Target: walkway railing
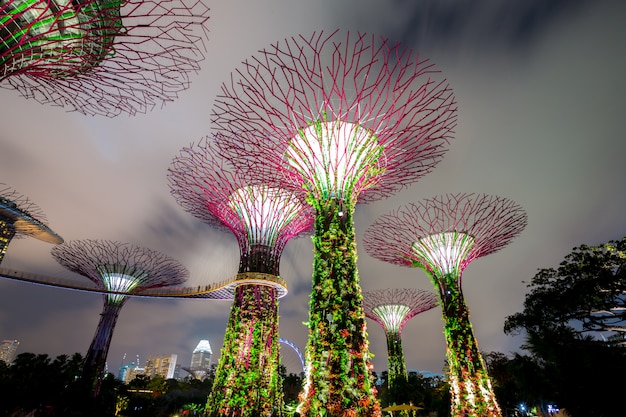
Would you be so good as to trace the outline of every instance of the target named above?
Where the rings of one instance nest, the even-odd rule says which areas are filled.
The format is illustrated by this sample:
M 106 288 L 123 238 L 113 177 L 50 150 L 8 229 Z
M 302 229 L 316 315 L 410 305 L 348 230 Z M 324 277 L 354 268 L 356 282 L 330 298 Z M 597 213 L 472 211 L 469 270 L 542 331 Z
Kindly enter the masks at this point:
M 227 279 L 205 285 L 190 287 L 164 287 L 147 289 L 135 292 L 127 292 L 109 291 L 99 287 L 87 278 L 84 283 L 76 280 L 50 276 L 0 267 L 0 277 L 34 284 L 80 291 L 107 294 L 116 294 L 134 297 L 175 298 L 200 298 L 222 300 L 234 300 L 235 289 L 242 285 L 258 285 L 269 286 L 277 289 L 279 297 L 284 297 L 287 293 L 287 286 L 285 281 L 278 276 L 267 274 L 250 272 L 246 273 L 240 273 Z

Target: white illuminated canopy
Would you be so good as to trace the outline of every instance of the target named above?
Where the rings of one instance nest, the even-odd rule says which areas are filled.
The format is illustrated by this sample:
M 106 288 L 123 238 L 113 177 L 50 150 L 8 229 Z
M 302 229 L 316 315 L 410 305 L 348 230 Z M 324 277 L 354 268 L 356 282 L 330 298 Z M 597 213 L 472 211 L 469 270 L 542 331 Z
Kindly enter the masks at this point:
M 410 311 L 410 307 L 405 305 L 397 304 L 387 304 L 378 306 L 372 309 L 372 312 L 378 316 L 383 323 L 386 332 L 391 333 L 399 333 L 401 329 L 400 327 L 402 322 Z
M 272 246 L 282 229 L 291 222 L 297 214 L 303 210 L 304 206 L 293 194 L 282 189 L 260 185 L 238 188 L 229 197 L 229 205 L 237 214 L 248 232 L 250 243 Z
M 322 197 L 344 197 L 352 193 L 356 188 L 364 189 L 374 181 L 379 173 L 379 163 L 383 153 L 383 149 L 373 132 L 356 124 L 337 120 L 326 122 L 316 122 L 301 130 L 299 134 L 292 140 L 286 154 L 287 162 L 306 180 L 311 181 L 314 190 Z
M 445 233 L 434 234 L 420 239 L 413 244 L 413 249 L 418 258 L 426 263 L 438 272 L 443 274 L 460 273 L 461 264 L 467 257 L 474 245 L 474 239 L 469 234 L 458 232 L 443 232 Z
M 136 271 L 137 273 L 133 275 L 121 272 L 116 272 L 115 268 L 107 267 L 103 267 L 97 268 L 102 278 L 102 282 L 106 290 L 117 293 L 129 293 L 138 286 L 141 282 L 147 278 L 146 272 Z M 113 303 L 118 303 L 125 299 L 125 294 L 108 294 L 108 300 Z

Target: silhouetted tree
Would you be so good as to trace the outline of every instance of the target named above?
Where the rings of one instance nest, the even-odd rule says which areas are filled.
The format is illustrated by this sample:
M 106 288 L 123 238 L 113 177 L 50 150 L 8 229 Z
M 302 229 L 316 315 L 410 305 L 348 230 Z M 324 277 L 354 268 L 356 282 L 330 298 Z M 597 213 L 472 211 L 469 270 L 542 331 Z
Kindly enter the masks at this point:
M 543 376 L 554 388 L 554 394 L 559 406 L 564 407 L 573 416 L 599 417 L 619 415 L 623 414 L 623 404 L 619 390 L 621 377 L 626 371 L 626 350 L 622 347 L 626 342 L 626 237 L 618 241 L 611 241 L 598 246 L 583 245 L 574 249 L 564 260 L 557 269 L 541 269 L 527 286 L 531 289 L 525 299 L 523 311 L 508 317 L 505 323 L 505 333 L 516 334 L 525 331 L 527 338 L 524 347 L 531 352 L 543 369 Z
M 556 392 L 555 387 L 551 385 L 549 376 L 540 359 L 533 357 L 516 353 L 510 358 L 499 352 L 489 352 L 484 355 L 487 368 L 491 376 L 497 398 L 505 416 L 515 416 L 520 403 L 526 404 L 529 409 L 535 409 L 540 416 L 547 416 L 547 404 L 555 404 Z
M 292 404 L 297 403 L 299 393 L 301 389 L 303 381 L 303 373 L 299 374 L 290 373 L 282 376 L 283 384 L 283 392 L 284 404 Z
M 410 404 L 423 408 L 417 415 L 428 415 L 435 412 L 438 417 L 445 417 L 450 416 L 450 396 L 448 383 L 440 376 L 429 377 L 417 372 L 409 372 L 406 380 L 396 381 L 390 388 L 388 385 L 388 371 L 383 371 L 377 379 L 377 383 L 378 395 L 381 402 L 381 407 L 384 408 L 393 404 Z

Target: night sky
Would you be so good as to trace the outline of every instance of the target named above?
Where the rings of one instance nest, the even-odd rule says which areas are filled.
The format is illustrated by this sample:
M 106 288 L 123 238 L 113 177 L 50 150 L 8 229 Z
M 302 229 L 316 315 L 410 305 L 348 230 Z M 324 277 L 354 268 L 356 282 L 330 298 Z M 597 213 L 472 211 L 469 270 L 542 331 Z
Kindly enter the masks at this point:
M 22 98 L 14 90 L 0 89 L 0 181 L 33 200 L 47 216 L 49 226 L 66 240 L 105 239 L 131 243 L 160 251 L 180 261 L 191 271 L 190 286 L 226 279 L 237 272 L 239 252 L 233 235 L 213 230 L 183 210 L 170 195 L 165 173 L 180 149 L 211 133 L 210 112 L 220 85 L 241 62 L 270 43 L 295 35 L 335 29 L 373 33 L 404 42 L 436 65 L 449 81 L 458 102 L 458 125 L 446 156 L 433 172 L 392 198 L 356 207 L 355 219 L 362 289 L 415 287 L 430 290 L 434 289 L 423 271 L 386 264 L 369 257 L 361 247 L 362 234 L 377 217 L 401 205 L 445 193 L 473 192 L 499 195 L 518 202 L 528 213 L 528 226 L 508 247 L 471 263 L 463 277 L 463 288 L 481 351 L 517 352 L 524 338 L 503 335 L 504 318 L 522 309 L 526 285 L 539 268 L 556 266 L 576 245 L 596 244 L 626 236 L 626 139 L 623 127 L 626 91 L 626 3 L 619 0 L 569 1 L 561 0 L 473 1 L 360 0 L 232 0 L 228 2 L 211 1 L 207 57 L 178 100 L 142 116 L 89 117 Z M 97 325 L 102 307 L 101 295 L 0 280 L 0 339 L 19 339 L 19 352 L 58 354 L 86 353 Z M 182 366 L 188 366 L 193 349 L 200 339 L 209 339 L 217 360 L 230 307 L 228 301 L 134 299 L 125 304 L 114 333 L 108 360 L 109 370 L 116 373 L 125 353 L 127 363 L 138 355 L 142 364 L 150 354 L 177 353 Z M 289 284 L 289 294 L 280 301 L 280 334 L 305 350 L 312 260 L 312 247 L 309 236 L 290 241 L 282 258 L 281 275 Z M 403 341 L 408 368 L 441 373 L 445 354 L 439 306 L 412 319 L 404 329 Z M 51 245 L 30 238 L 13 240 L 1 266 L 31 272 L 71 277 L 50 255 Z M 383 328 L 368 319 L 368 330 L 375 371 L 386 370 L 386 348 Z M 295 356 L 288 351 L 285 364 L 297 372 Z

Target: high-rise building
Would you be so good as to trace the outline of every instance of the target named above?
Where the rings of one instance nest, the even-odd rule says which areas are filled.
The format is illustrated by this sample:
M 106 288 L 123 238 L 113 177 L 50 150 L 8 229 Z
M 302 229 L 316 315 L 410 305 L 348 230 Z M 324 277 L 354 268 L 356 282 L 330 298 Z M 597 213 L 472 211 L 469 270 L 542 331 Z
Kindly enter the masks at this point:
M 174 368 L 173 376 L 172 378 L 176 380 L 180 380 L 181 378 L 181 370 L 182 368 L 180 364 L 176 364 Z
M 132 366 L 131 368 L 130 364 L 125 370 L 123 378 L 121 376 L 120 378 L 123 382 L 127 384 L 138 376 L 141 375 L 146 375 L 146 369 L 138 366 Z
M 174 378 L 176 368 L 177 356 L 176 354 L 162 354 L 158 355 L 154 355 L 147 358 L 145 369 L 145 375 L 152 378 L 156 376 L 161 376 L 165 379 L 170 379 Z
M 137 368 L 138 368 L 138 362 L 137 360 L 137 365 L 135 362 L 131 361 L 130 363 L 121 365 L 118 372 L 118 378 L 119 380 L 125 382 L 123 383 L 128 383 L 130 379 L 131 372 Z M 138 373 L 134 373 L 135 376 Z
M 4 361 L 7 364 L 11 364 L 15 358 L 17 349 L 19 345 L 19 340 L 3 340 L 0 346 L 0 360 Z
M 191 357 L 190 370 L 193 371 L 208 371 L 211 365 L 212 351 L 210 344 L 208 340 L 200 340 L 197 346 L 194 350 Z

